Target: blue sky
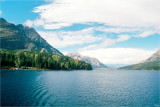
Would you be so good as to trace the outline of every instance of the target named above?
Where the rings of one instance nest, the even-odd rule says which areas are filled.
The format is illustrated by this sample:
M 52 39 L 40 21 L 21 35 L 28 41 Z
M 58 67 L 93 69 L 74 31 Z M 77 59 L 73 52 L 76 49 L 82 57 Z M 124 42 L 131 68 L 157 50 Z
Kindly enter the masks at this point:
M 133 64 L 138 62 L 147 58 L 159 49 L 160 43 L 160 5 L 159 7 L 160 1 L 158 0 L 118 0 L 120 1 L 112 0 L 103 0 L 100 2 L 97 0 L 1 0 L 1 6 L 0 11 L 1 17 L 5 18 L 9 22 L 17 24 L 21 23 L 31 27 L 34 27 L 41 36 L 49 43 L 54 47 L 58 49 L 65 54 L 72 52 L 78 52 L 85 55 L 98 58 L 101 61 L 106 64 Z

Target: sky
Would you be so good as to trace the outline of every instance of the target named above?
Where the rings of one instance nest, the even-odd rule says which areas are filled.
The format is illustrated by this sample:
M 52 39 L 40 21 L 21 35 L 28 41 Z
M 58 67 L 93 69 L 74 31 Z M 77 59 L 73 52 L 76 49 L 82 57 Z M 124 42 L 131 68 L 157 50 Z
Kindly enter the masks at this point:
M 138 63 L 143 60 L 149 57 L 159 49 L 160 45 L 160 0 L 0 0 L 0 16 L 4 18 L 9 22 L 16 24 L 23 24 L 27 26 L 35 28 L 38 33 L 51 45 L 59 50 L 64 54 L 72 53 L 73 52 L 77 52 L 83 55 L 97 58 L 98 59 L 105 64 L 118 65 L 118 64 L 127 65 Z

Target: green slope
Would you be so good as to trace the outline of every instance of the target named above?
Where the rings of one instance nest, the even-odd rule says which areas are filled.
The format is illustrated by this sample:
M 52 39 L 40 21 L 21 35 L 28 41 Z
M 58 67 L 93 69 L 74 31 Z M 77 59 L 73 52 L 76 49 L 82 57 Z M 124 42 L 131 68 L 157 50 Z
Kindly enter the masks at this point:
M 1 64 L 0 68 L 3 69 L 16 68 L 29 69 L 36 68 L 40 69 L 44 69 L 61 70 L 59 69 L 66 70 L 92 70 L 92 68 L 91 64 L 87 63 L 83 61 L 77 60 L 66 56 L 53 54 L 45 53 L 32 52 L 26 51 L 16 51 L 0 50 L 0 60 Z
M 119 69 L 133 70 L 160 70 L 160 48 L 159 50 L 146 60 L 140 63 L 128 66 L 122 67 Z

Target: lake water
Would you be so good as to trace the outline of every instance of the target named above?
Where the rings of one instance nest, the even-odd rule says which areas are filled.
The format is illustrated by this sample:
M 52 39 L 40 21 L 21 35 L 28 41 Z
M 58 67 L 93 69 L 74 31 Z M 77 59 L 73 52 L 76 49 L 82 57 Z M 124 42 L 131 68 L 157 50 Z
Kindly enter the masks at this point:
M 85 71 L 35 71 L 27 70 L 19 71 L 7 70 L 3 71 L 2 69 L 1 74 L 1 102 L 2 106 L 61 106 L 69 106 L 67 107 L 76 106 L 100 106 L 117 107 L 121 106 L 134 107 L 138 106 L 139 107 L 151 107 L 155 106 L 160 107 L 160 71 L 122 71 L 124 70 L 118 71 L 101 70 Z

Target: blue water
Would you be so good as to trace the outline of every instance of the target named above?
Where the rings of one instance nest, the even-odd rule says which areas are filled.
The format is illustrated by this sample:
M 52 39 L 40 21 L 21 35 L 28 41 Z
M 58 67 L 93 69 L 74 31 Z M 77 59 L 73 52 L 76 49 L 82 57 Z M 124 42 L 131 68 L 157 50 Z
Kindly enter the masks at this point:
M 147 107 L 160 106 L 160 71 L 113 71 L 98 70 L 88 71 L 32 71 L 28 70 L 22 71 L 12 71 L 6 70 L 1 72 L 1 102 L 2 106 L 61 106 L 70 106 L 68 107 L 75 106 L 99 106 L 118 107 L 122 106 L 129 107 Z

